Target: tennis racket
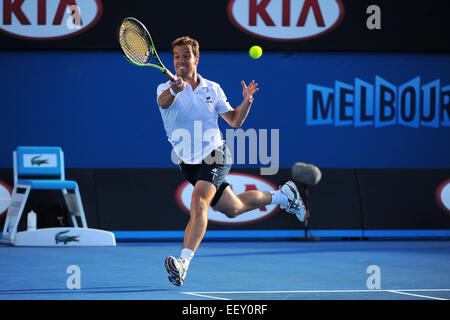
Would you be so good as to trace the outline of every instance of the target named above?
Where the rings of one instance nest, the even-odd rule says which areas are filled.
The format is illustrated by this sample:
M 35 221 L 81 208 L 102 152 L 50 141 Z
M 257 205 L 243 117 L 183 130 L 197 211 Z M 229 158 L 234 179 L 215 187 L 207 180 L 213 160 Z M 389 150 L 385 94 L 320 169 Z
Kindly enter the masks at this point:
M 164 73 L 169 80 L 176 81 L 175 77 L 163 64 L 158 55 L 151 37 L 150 34 L 144 25 L 136 19 L 132 17 L 127 17 L 121 22 L 118 34 L 120 46 L 123 54 L 126 57 L 128 61 L 138 66 L 148 66 L 153 67 Z M 155 56 L 156 64 L 150 63 L 153 57 Z

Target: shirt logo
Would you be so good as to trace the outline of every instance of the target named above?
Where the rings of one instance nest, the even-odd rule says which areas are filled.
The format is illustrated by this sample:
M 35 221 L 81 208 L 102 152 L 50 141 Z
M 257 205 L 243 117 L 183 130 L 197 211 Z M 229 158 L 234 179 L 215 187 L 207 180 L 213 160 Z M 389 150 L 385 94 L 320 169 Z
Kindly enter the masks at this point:
M 218 174 L 218 170 L 217 168 L 213 168 L 211 171 L 213 181 L 214 180 L 215 180 Z

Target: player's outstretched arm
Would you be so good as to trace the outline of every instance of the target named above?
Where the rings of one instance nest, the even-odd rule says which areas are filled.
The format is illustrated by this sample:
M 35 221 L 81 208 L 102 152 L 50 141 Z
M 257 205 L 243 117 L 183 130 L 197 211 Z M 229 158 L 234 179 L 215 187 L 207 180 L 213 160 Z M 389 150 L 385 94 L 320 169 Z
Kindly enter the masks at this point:
M 163 109 L 166 109 L 171 107 L 175 101 L 177 95 L 186 88 L 186 84 L 185 83 L 181 77 L 179 77 L 177 81 L 170 81 L 170 88 L 169 88 L 162 92 L 162 94 L 158 97 L 157 101 L 159 106 Z

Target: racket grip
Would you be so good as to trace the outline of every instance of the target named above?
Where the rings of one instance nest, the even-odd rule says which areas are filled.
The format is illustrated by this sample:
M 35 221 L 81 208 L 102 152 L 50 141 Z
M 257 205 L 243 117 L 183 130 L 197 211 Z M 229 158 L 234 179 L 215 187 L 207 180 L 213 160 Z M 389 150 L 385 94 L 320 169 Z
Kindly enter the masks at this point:
M 168 69 L 164 69 L 164 73 L 169 80 L 173 81 L 177 81 L 175 77 Z

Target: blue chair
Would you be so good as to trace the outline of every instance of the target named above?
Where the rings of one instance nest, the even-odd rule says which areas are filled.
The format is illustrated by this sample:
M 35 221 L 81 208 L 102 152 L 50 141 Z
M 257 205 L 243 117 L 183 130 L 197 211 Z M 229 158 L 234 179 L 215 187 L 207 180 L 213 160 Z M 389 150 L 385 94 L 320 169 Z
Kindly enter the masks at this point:
M 14 187 L 10 206 L 9 206 L 3 230 L 2 242 L 15 244 L 17 235 L 23 232 L 16 232 L 29 195 L 32 189 L 47 190 L 61 190 L 74 228 L 86 229 L 88 228 L 77 182 L 65 179 L 64 156 L 62 149 L 59 147 L 35 147 L 19 146 L 13 153 Z M 81 221 L 81 226 L 78 225 L 77 216 Z M 110 235 L 108 235 L 108 241 L 110 241 Z M 42 238 L 42 234 L 38 240 Z

